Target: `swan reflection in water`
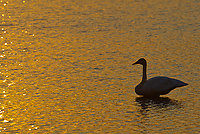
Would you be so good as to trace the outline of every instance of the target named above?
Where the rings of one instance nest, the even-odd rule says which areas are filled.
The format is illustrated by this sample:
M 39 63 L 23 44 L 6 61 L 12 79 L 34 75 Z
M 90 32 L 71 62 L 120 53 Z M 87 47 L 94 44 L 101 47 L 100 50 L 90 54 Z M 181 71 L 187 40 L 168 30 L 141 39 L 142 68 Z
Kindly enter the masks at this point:
M 158 109 L 167 108 L 172 109 L 181 108 L 181 103 L 175 100 L 173 100 L 167 97 L 154 97 L 156 98 L 152 97 L 153 98 L 145 97 L 136 97 L 135 101 L 141 106 L 142 110 L 147 111 L 149 111 L 151 109 Z

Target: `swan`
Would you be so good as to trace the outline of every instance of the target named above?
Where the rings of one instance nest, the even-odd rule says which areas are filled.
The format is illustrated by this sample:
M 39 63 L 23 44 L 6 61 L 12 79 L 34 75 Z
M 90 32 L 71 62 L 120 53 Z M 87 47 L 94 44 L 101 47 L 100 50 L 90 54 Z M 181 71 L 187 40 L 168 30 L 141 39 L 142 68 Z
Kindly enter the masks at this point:
M 188 84 L 176 79 L 160 76 L 154 77 L 148 80 L 147 79 L 146 68 L 147 70 L 147 63 L 145 59 L 143 58 L 140 59 L 131 65 L 134 65 L 139 64 L 143 65 L 143 72 L 142 81 L 135 87 L 135 91 L 137 95 L 143 95 L 145 97 L 159 97 L 160 95 L 164 95 L 169 93 L 169 92 L 177 87 L 180 87 L 188 85 Z

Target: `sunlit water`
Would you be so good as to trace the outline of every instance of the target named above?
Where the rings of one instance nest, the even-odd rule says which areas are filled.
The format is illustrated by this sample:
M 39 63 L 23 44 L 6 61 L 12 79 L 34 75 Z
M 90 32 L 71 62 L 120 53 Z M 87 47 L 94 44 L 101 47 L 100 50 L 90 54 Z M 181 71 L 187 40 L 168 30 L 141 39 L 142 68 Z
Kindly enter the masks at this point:
M 7 133 L 176 133 L 200 133 L 200 103 L 199 72 L 200 58 L 199 41 L 200 4 L 198 0 L 170 0 L 166 1 L 148 0 L 114 0 L 99 1 L 97 0 L 67 0 L 44 1 L 34 0 L 27 1 L 17 0 L 0 1 L 0 17 L 1 21 L 0 25 L 1 29 L 0 36 L 1 43 L 0 48 L 0 132 Z M 176 89 L 161 98 L 155 99 L 147 99 L 137 96 L 134 91 L 135 86 L 140 82 L 142 73 L 142 66 L 132 66 L 131 64 L 142 57 L 146 58 L 148 63 L 148 78 L 161 75 L 179 79 L 190 85 Z

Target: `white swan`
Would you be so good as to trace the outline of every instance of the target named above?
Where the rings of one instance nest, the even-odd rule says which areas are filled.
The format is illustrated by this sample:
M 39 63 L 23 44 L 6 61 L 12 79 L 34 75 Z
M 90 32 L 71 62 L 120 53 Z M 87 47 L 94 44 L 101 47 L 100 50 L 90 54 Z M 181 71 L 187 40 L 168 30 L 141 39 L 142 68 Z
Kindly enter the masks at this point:
M 147 64 L 146 60 L 143 57 L 136 62 L 131 65 L 139 64 L 143 65 L 143 75 L 141 83 L 138 84 L 135 89 L 136 94 L 151 97 L 159 97 L 161 95 L 167 94 L 172 90 L 177 87 L 180 87 L 188 85 L 188 84 L 183 82 L 179 80 L 166 77 L 158 76 L 159 77 L 154 77 L 148 80 L 147 81 L 147 76 L 146 72 Z

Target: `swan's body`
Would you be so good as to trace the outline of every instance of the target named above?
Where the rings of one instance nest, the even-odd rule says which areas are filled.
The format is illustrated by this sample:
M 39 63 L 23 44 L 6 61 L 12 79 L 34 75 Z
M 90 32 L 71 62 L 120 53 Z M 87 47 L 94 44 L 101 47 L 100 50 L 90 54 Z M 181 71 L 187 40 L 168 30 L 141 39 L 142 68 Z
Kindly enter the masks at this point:
M 140 64 L 144 65 L 143 66 L 143 77 L 141 83 L 138 84 L 135 89 L 136 94 L 146 96 L 150 96 L 157 97 L 161 95 L 167 94 L 172 90 L 177 87 L 180 87 L 188 85 L 188 84 L 176 79 L 165 77 L 160 76 L 151 78 L 152 79 L 147 80 L 146 70 L 147 66 L 146 60 L 143 57 L 136 62 L 131 65 Z

